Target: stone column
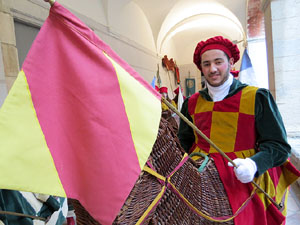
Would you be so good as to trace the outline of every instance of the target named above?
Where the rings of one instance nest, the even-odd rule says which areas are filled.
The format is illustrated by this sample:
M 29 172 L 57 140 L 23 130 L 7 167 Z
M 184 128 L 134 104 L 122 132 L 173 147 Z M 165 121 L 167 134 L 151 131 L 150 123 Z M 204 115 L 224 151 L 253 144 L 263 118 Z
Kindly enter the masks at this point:
M 263 0 L 263 6 L 266 16 L 268 16 L 269 24 L 266 24 L 266 29 L 271 31 L 270 35 L 273 40 L 267 40 L 268 48 L 272 50 L 273 56 L 268 54 L 269 59 L 271 56 L 274 70 L 274 81 L 276 92 L 276 101 L 284 121 L 288 136 L 288 140 L 292 147 L 292 155 L 291 160 L 299 170 L 300 168 L 300 99 L 300 77 L 299 73 L 300 57 L 300 28 L 299 30 L 300 18 L 299 12 L 300 10 L 300 0 Z
M 300 156 L 300 113 L 300 91 L 299 87 L 300 83 L 299 69 L 300 61 L 300 28 L 299 30 L 300 18 L 299 12 L 300 10 L 300 0 L 273 0 L 271 2 L 273 35 L 274 57 L 275 80 L 277 101 L 285 123 L 289 138 L 293 147 Z
M 264 13 L 265 32 L 266 42 L 267 53 L 268 75 L 269 89 L 275 99 L 276 99 L 275 79 L 274 67 L 273 48 L 273 44 L 272 25 L 272 16 L 271 12 L 270 1 L 268 0 L 264 0 L 262 4 L 262 10 Z
M 19 69 L 18 55 L 17 52 L 13 18 L 10 12 L 9 3 L 10 0 L 0 0 L 0 104 L 1 106 L 7 94 L 7 92 L 11 87 L 18 73 Z

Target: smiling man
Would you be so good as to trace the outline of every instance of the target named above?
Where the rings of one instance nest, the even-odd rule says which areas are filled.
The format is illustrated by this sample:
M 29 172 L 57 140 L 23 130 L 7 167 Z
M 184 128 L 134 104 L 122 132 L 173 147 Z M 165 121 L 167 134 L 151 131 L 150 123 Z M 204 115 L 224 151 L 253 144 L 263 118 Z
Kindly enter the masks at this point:
M 246 85 L 235 79 L 230 72 L 233 66 L 240 58 L 240 52 L 236 45 L 229 40 L 221 36 L 217 36 L 204 41 L 199 42 L 194 53 L 194 62 L 205 77 L 207 88 L 196 93 L 184 101 L 181 112 L 234 161 L 238 168 L 233 168 L 221 155 L 181 119 L 178 135 L 181 145 L 188 153 L 201 152 L 213 158 L 228 196 L 233 212 L 237 212 L 250 195 L 253 188 L 251 181 L 255 178 L 264 187 L 269 187 L 266 191 L 278 204 L 284 202 L 286 197 L 285 193 L 288 186 L 297 179 L 299 173 L 287 160 L 291 151 L 290 146 L 287 142 L 287 137 L 283 122 L 274 99 L 268 90 Z M 265 196 L 260 193 L 254 195 L 251 201 L 234 220 L 236 224 L 279 224 L 284 222 L 286 209 L 281 212 L 271 204 Z

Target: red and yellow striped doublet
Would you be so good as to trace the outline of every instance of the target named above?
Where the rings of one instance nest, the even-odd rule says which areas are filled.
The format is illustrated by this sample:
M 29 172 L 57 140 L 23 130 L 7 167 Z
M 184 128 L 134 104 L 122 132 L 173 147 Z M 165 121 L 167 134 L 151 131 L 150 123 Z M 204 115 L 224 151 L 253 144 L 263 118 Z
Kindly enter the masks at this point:
M 190 97 L 188 104 L 188 110 L 194 124 L 223 151 L 232 159 L 250 157 L 256 153 L 255 147 L 256 143 L 255 114 L 255 99 L 258 88 L 250 86 L 246 86 L 236 94 L 221 101 L 216 102 L 208 101 L 198 93 Z M 237 211 L 249 196 L 253 187 L 251 183 L 244 184 L 237 180 L 232 169 L 227 166 L 227 160 L 223 157 L 200 136 L 194 131 L 195 138 L 195 142 L 189 152 L 200 152 L 209 154 L 214 160 L 230 202 L 233 212 Z M 234 219 L 236 224 L 249 224 L 276 225 L 282 224 L 285 218 L 285 211 L 281 212 L 261 193 L 257 192 L 253 198 L 241 213 Z M 257 182 L 278 203 L 287 199 L 286 191 L 288 186 L 296 180 L 300 174 L 291 163 L 287 161 L 284 165 L 270 169 L 258 178 Z

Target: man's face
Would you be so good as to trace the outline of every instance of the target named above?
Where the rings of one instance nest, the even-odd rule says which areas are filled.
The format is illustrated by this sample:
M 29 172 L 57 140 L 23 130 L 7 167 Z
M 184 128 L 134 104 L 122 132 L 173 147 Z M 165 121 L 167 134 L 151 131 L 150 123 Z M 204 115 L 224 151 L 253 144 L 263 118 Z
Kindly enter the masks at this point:
M 235 59 L 231 58 L 230 58 L 229 62 L 228 59 L 224 52 L 218 49 L 214 49 L 206 51 L 202 54 L 201 58 L 201 62 L 202 72 L 205 78 L 208 83 L 209 84 L 214 87 L 217 87 L 223 84 L 228 78 L 230 71 L 230 70 L 233 65 L 233 60 Z

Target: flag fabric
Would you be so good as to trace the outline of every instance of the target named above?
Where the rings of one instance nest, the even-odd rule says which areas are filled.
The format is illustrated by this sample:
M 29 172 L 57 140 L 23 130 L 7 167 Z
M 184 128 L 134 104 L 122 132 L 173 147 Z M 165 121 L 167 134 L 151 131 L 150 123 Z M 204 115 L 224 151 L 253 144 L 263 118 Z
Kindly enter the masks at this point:
M 78 199 L 90 214 L 102 224 L 111 224 L 134 185 L 151 151 L 157 136 L 161 113 L 160 95 L 108 46 L 97 37 L 95 33 L 56 1 L 33 44 L 24 62 L 21 70 L 0 111 L 0 188 L 24 191 Z
M 239 80 L 243 83 L 245 83 L 252 86 L 257 86 L 257 82 L 255 72 L 254 74 L 254 70 L 252 66 L 251 60 L 249 56 L 247 48 L 245 48 L 242 59 L 239 75 Z
M 156 89 L 155 88 L 156 77 L 154 76 L 151 83 L 152 88 Z
M 159 72 L 159 66 L 157 63 L 157 74 L 156 72 L 157 82 L 158 86 L 161 87 L 161 80 Z
M 180 113 L 182 106 L 182 105 L 184 101 L 184 98 L 182 92 L 181 86 L 179 85 L 178 99 L 177 104 L 177 108 Z

